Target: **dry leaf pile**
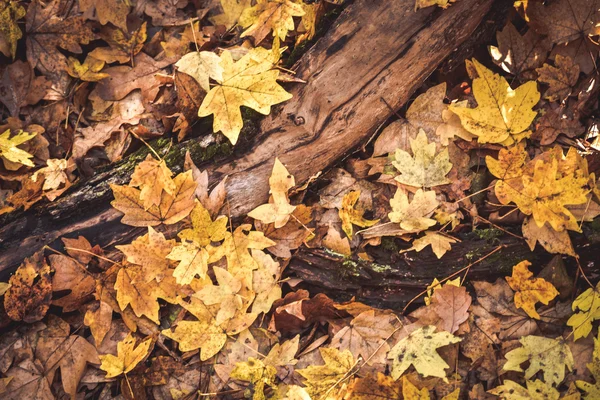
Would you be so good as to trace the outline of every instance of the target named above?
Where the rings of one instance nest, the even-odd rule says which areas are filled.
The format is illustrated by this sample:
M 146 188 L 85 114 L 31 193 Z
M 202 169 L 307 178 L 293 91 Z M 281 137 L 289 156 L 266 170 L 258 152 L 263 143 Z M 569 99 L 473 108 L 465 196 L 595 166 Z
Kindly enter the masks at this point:
M 578 251 L 584 231 L 597 230 L 600 207 L 597 119 L 600 18 L 600 0 L 558 0 L 551 2 L 515 2 L 515 12 L 485 54 L 468 61 L 461 78 L 433 76 L 399 118 L 387 125 L 367 148 L 303 187 L 279 159 L 273 157 L 268 201 L 233 222 L 228 213 L 226 178 L 209 191 L 209 177 L 186 155 L 184 171 L 175 174 L 154 151 L 137 164 L 127 185 L 111 184 L 114 208 L 122 214 L 121 223 L 141 228 L 141 235 L 103 249 L 82 236 L 62 238 L 61 249 L 46 249 L 25 260 L 7 282 L 0 283 L 0 398 L 5 399 L 200 399 L 204 398 L 305 400 L 388 399 L 600 399 L 600 283 L 594 266 L 580 266 Z M 274 105 L 290 100 L 289 85 L 301 85 L 283 65 L 295 45 L 311 39 L 326 11 L 339 10 L 337 2 L 291 0 L 149 1 L 101 0 L 0 1 L 0 103 L 0 215 L 31 207 L 35 202 L 52 201 L 102 165 L 119 160 L 156 137 L 185 140 L 198 122 L 213 125 L 204 142 L 235 144 L 244 138 L 245 108 L 266 116 Z M 516 259 L 509 273 L 492 282 L 469 279 L 470 265 L 453 275 L 437 277 L 405 310 L 376 307 L 353 298 L 345 302 L 315 291 L 287 268 L 302 249 L 318 249 L 339 259 L 340 280 L 348 264 L 375 263 L 384 251 L 418 265 L 423 254 L 458 264 L 452 249 L 473 230 L 490 234 L 489 242 L 505 234 L 555 256 L 549 264 Z M 451 6 L 451 1 L 418 1 L 415 8 Z

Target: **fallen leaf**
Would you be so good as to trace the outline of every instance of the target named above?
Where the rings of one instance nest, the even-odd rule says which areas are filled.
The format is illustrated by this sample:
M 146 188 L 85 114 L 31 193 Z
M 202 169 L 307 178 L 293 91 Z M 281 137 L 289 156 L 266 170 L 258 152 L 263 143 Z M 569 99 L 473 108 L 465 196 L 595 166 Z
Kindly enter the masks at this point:
M 96 38 L 90 27 L 82 16 L 74 16 L 70 14 L 71 10 L 62 6 L 60 1 L 54 0 L 46 4 L 36 0 L 28 7 L 26 17 L 26 43 L 27 58 L 32 67 L 36 68 L 56 83 L 61 80 L 66 73 L 67 67 L 67 59 L 59 49 L 63 49 L 76 54 L 83 53 L 80 44 L 87 44 Z
M 99 22 L 103 25 L 105 25 L 109 22 L 127 32 L 127 16 L 130 10 L 131 5 L 128 0 L 79 0 L 80 8 L 82 12 L 92 15 L 94 10 Z
M 506 379 L 504 383 L 488 391 L 490 393 L 500 397 L 501 399 L 512 400 L 530 399 L 535 400 L 554 399 L 559 400 L 560 394 L 556 389 L 540 380 L 533 381 L 529 380 L 526 381 L 526 388 L 511 380 Z
M 436 147 L 435 143 L 429 143 L 426 135 L 423 130 L 419 130 L 418 136 L 414 139 L 410 138 L 410 144 L 413 154 L 412 158 L 405 150 L 397 149 L 392 164 L 400 173 L 394 180 L 407 185 L 417 187 L 432 187 L 450 183 L 446 176 L 453 166 L 449 161 L 448 149 L 444 149 L 436 155 Z
M 219 352 L 224 345 L 227 339 L 227 335 L 216 323 L 212 315 L 204 304 L 199 299 L 192 297 L 190 303 L 181 303 L 182 306 L 198 319 L 194 321 L 183 320 L 178 322 L 174 330 L 166 329 L 160 332 L 165 336 L 179 342 L 179 349 L 184 352 L 200 349 L 200 359 L 203 361 L 209 359 Z
M 4 54 L 6 57 L 10 57 L 14 60 L 16 53 L 18 40 L 22 38 L 22 32 L 18 25 L 17 21 L 25 17 L 26 12 L 24 7 L 16 1 L 5 1 L 0 7 L 0 52 Z
M 567 322 L 567 325 L 573 327 L 574 337 L 574 341 L 579 338 L 588 336 L 592 329 L 592 322 L 600 318 L 600 283 L 594 288 L 589 288 L 579 295 L 574 301 L 572 305 L 573 312 L 578 311 L 571 316 Z
M 594 348 L 592 356 L 592 362 L 587 364 L 587 368 L 591 373 L 594 378 L 596 383 L 594 384 L 585 381 L 579 380 L 576 381 L 576 387 L 585 392 L 584 399 L 588 400 L 592 400 L 600 397 L 600 333 L 599 331 L 598 338 L 594 338 Z
M 339 216 L 342 221 L 342 229 L 350 239 L 352 238 L 353 232 L 353 225 L 356 225 L 360 227 L 369 227 L 374 225 L 380 220 L 369 220 L 364 218 L 364 210 L 355 209 L 355 207 L 360 195 L 360 191 L 350 191 L 344 195 L 341 206 L 339 209 Z
M 416 191 L 409 205 L 408 198 L 402 189 L 397 189 L 394 196 L 390 201 L 390 205 L 393 211 L 388 214 L 389 220 L 395 223 L 399 223 L 401 228 L 410 231 L 420 231 L 425 230 L 436 224 L 435 220 L 429 218 L 439 205 L 434 191 L 430 191 L 424 192 L 421 188 Z
M 96 82 L 110 76 L 108 74 L 100 72 L 106 63 L 91 56 L 87 56 L 83 64 L 79 62 L 76 58 L 70 57 L 68 60 L 67 71 L 72 77 L 89 82 Z
M 122 223 L 134 226 L 155 226 L 161 224 L 173 224 L 185 218 L 192 210 L 195 204 L 194 195 L 196 184 L 193 180 L 191 171 L 178 174 L 174 179 L 175 187 L 173 196 L 163 191 L 161 198 L 160 204 L 147 209 L 143 206 L 143 202 L 140 197 L 142 192 L 135 188 L 127 186 L 122 186 L 111 184 L 110 186 L 116 199 L 110 203 L 115 208 L 125 214 L 121 221 Z
M 550 41 L 559 45 L 564 44 L 572 47 L 571 58 L 579 63 L 583 72 L 589 74 L 595 65 L 589 55 L 597 52 L 597 47 L 591 37 L 599 34 L 600 30 L 597 25 L 600 20 L 597 0 L 563 0 L 547 5 L 533 1 L 527 9 L 527 14 L 530 20 L 530 24 L 539 32 L 547 35 Z
M 1 71 L 0 90 L 0 102 L 4 104 L 12 116 L 16 118 L 19 116 L 22 107 L 29 105 L 34 105 L 44 98 L 51 85 L 49 81 L 43 76 L 36 77 L 32 67 L 26 62 L 18 60 L 2 69 Z M 2 48 L 0 36 L 0 50 Z
M 307 368 L 296 370 L 300 375 L 306 379 L 305 383 L 306 389 L 312 398 L 320 398 L 335 389 L 336 385 L 355 367 L 355 362 L 352 354 L 348 349 L 342 352 L 333 348 L 319 348 L 320 354 L 325 364 L 317 366 L 315 365 L 308 366 Z
M 198 112 L 199 118 L 214 114 L 213 129 L 214 133 L 220 131 L 234 144 L 236 143 L 243 124 L 240 107 L 245 106 L 251 108 L 260 113 L 266 115 L 270 113 L 271 106 L 290 99 L 292 95 L 287 92 L 276 82 L 279 72 L 273 69 L 273 64 L 267 60 L 256 62 L 256 53 L 251 51 L 234 63 L 231 53 L 226 50 L 221 55 L 221 66 L 223 70 L 223 79 L 218 81 L 216 85 L 208 92 L 201 105 Z
M 336 333 L 331 340 L 330 346 L 338 349 L 342 351 L 348 350 L 355 356 L 361 356 L 370 365 L 381 363 L 385 363 L 385 356 L 391 347 L 386 342 L 396 330 L 392 323 L 395 319 L 392 315 L 378 312 L 371 310 L 362 313 L 353 318 L 349 325 L 345 326 Z
M 175 65 L 178 69 L 180 71 L 189 75 L 195 79 L 198 83 L 206 92 L 210 92 L 209 78 L 218 81 L 223 81 L 223 68 L 220 64 L 221 62 L 221 58 L 213 52 L 204 51 L 196 52 L 191 52 L 183 56 Z
M 379 398 L 386 399 L 401 399 L 401 384 L 389 376 L 385 375 L 378 371 L 375 378 L 370 374 L 365 377 L 359 377 L 353 381 L 349 386 L 348 391 L 352 398 L 358 400 L 374 400 Z
M 507 145 L 525 138 L 530 135 L 529 127 L 537 114 L 532 108 L 539 102 L 540 96 L 535 81 L 530 81 L 513 90 L 504 77 L 494 73 L 486 68 L 476 60 L 473 60 L 473 64 L 479 76 L 473 80 L 473 93 L 478 105 L 476 108 L 467 108 L 450 105 L 450 110 L 459 116 L 464 128 L 468 131 L 477 136 L 479 143 L 502 143 Z
M 547 222 L 540 228 L 531 216 L 524 220 L 522 227 L 522 233 L 531 251 L 533 251 L 537 242 L 541 244 L 547 252 L 554 254 L 566 254 L 575 257 L 576 255 L 571 240 L 567 231 L 565 230 L 560 232 L 553 229 L 551 227 Z
M 563 134 L 570 138 L 576 137 L 584 133 L 585 129 L 578 119 L 569 118 L 568 116 L 561 113 L 561 109 L 559 109 L 546 111 L 539 120 L 537 128 L 532 137 L 533 138 L 539 140 L 541 145 L 548 145 L 553 143 L 559 134 Z
M 541 228 L 547 221 L 555 231 L 562 231 L 566 229 L 580 231 L 580 228 L 575 216 L 564 206 L 582 204 L 587 202 L 585 186 L 587 181 L 587 177 L 573 174 L 561 174 L 558 170 L 558 161 L 554 158 L 550 163 L 539 160 L 535 161 L 533 175 L 524 174 L 519 178 L 514 178 L 510 180 L 500 180 L 496 183 L 495 190 L 496 195 L 502 204 L 508 204 L 513 201 L 524 214 L 533 216 L 536 224 Z
M 565 375 L 565 367 L 571 372 L 574 364 L 573 356 L 570 349 L 565 341 L 561 337 L 554 339 L 538 336 L 522 336 L 519 340 L 522 346 L 509 352 L 505 355 L 507 362 L 502 368 L 507 371 L 516 371 L 523 372 L 521 364 L 528 361 L 529 365 L 525 373 L 525 379 L 529 379 L 535 375 L 538 371 L 543 371 L 544 380 L 547 384 L 556 385 L 560 384 L 563 380 Z
M 208 211 L 203 207 L 201 203 L 197 202 L 190 214 L 193 229 L 183 229 L 178 235 L 182 241 L 176 246 L 171 251 L 166 257 L 171 260 L 180 262 L 173 272 L 173 274 L 178 284 L 182 285 L 190 283 L 196 275 L 203 279 L 205 278 L 208 268 L 208 263 L 210 255 L 206 247 L 212 242 L 218 242 L 224 239 L 227 235 L 227 216 L 220 216 L 213 222 Z
M 276 387 L 276 375 L 277 371 L 272 365 L 266 365 L 262 360 L 251 357 L 246 362 L 237 362 L 234 368 L 231 372 L 230 378 L 248 382 L 254 393 L 253 398 L 257 400 L 262 399 L 266 399 L 264 391 L 267 386 L 272 387 Z
M 533 278 L 533 273 L 529 271 L 530 261 L 522 261 L 513 267 L 512 277 L 506 277 L 506 281 L 515 292 L 514 302 L 516 307 L 521 308 L 531 317 L 537 319 L 541 319 L 536 310 L 535 305 L 538 301 L 546 305 L 559 294 L 553 285 L 542 278 Z
M 279 282 L 281 275 L 281 271 L 280 264 L 272 259 L 272 257 L 259 250 L 252 250 L 252 257 L 257 261 L 259 268 L 253 271 L 252 282 L 252 290 L 257 294 L 252 305 L 252 313 L 268 313 L 272 307 L 273 302 L 281 298 L 282 292 Z
M 117 356 L 112 355 L 112 354 L 100 355 L 101 363 L 100 369 L 106 372 L 106 378 L 111 378 L 116 377 L 122 374 L 126 374 L 132 370 L 144 359 L 148 356 L 152 343 L 152 339 L 150 336 L 136 346 L 136 339 L 130 332 L 127 337 L 117 345 Z
M 267 36 L 270 31 L 273 31 L 273 36 L 284 42 L 289 31 L 294 29 L 294 22 L 293 17 L 299 17 L 304 16 L 305 12 L 301 4 L 295 0 L 258 0 L 255 6 L 245 9 L 241 14 L 238 21 L 239 25 L 246 29 L 241 36 L 253 36 L 257 45 Z
M 11 137 L 11 130 L 9 128 L 0 135 L 0 157 L 11 162 L 17 163 L 31 167 L 35 166 L 31 159 L 33 155 L 17 147 L 18 146 L 30 140 L 36 136 L 36 133 L 30 133 L 19 130 L 19 132 Z
M 53 299 L 52 304 L 63 308 L 63 312 L 70 312 L 79 308 L 94 292 L 96 288 L 96 284 L 95 280 L 89 272 L 80 264 L 71 258 L 61 255 L 54 254 L 49 256 L 50 265 L 54 271 L 52 279 L 52 291 L 57 292 L 67 290 L 71 292 L 57 299 Z
M 290 216 L 297 207 L 289 204 L 288 191 L 295 186 L 295 182 L 294 178 L 276 157 L 272 173 L 269 179 L 270 193 L 273 201 L 259 206 L 248 213 L 248 216 L 267 224 L 273 223 L 276 229 L 284 226 L 290 218 Z
M 215 319 L 216 325 L 221 325 L 234 317 L 236 313 L 244 310 L 252 299 L 248 299 L 240 293 L 242 286 L 242 282 L 226 270 L 215 266 L 213 269 L 218 285 L 214 285 L 210 284 L 205 286 L 193 295 L 202 301 L 206 306 L 217 305 L 219 308 Z
M 218 25 L 224 25 L 228 29 L 235 25 L 243 11 L 251 6 L 251 0 L 220 0 L 221 5 L 224 13 L 210 17 L 209 19 L 213 24 Z
M 416 371 L 426 377 L 433 376 L 441 378 L 447 382 L 446 374 L 444 370 L 450 366 L 439 356 L 436 350 L 437 348 L 462 341 L 448 332 L 435 332 L 436 328 L 433 326 L 425 326 L 414 331 L 404 338 L 399 341 L 389 352 L 387 358 L 392 360 L 392 377 L 397 380 L 411 365 L 414 365 Z
M 419 252 L 430 245 L 432 250 L 439 260 L 447 251 L 451 250 L 451 244 L 456 243 L 457 239 L 438 233 L 439 232 L 426 231 L 424 236 L 420 238 L 414 240 L 411 248 L 405 249 L 400 251 L 400 253 L 408 252 L 413 250 Z
M 403 399 L 408 400 L 430 400 L 429 392 L 427 388 L 418 389 L 405 375 L 402 379 L 402 391 Z
M 109 44 L 109 47 L 96 47 L 87 55 L 107 63 L 111 63 L 118 62 L 122 64 L 127 63 L 142 50 L 144 44 L 147 38 L 147 24 L 145 21 L 137 30 L 130 32 L 126 29 L 124 30 L 107 26 L 103 27 L 99 34 L 102 39 Z
M 471 304 L 471 296 L 467 293 L 466 288 L 447 284 L 436 290 L 433 293 L 430 306 L 440 318 L 441 322 L 437 325 L 438 329 L 442 329 L 450 333 L 454 333 L 458 330 L 460 325 L 468 319 L 469 315 L 468 311 Z
M 41 320 L 46 314 L 49 308 L 52 295 L 52 287 L 50 275 L 50 267 L 46 264 L 42 251 L 26 259 L 19 267 L 9 281 L 10 287 L 6 292 L 4 296 L 4 308 L 8 316 L 15 321 L 23 321 L 28 323 L 32 323 Z
M 133 172 L 129 186 L 136 187 L 141 189 L 140 198 L 143 202 L 145 209 L 160 205 L 163 190 L 170 195 L 174 195 L 176 189 L 176 185 L 172 178 L 172 172 L 166 165 L 165 160 L 157 160 L 148 153 L 145 160 L 138 164 Z
M 578 81 L 580 70 L 579 65 L 574 63 L 569 57 L 564 57 L 557 55 L 555 59 L 555 67 L 546 64 L 541 68 L 536 69 L 539 76 L 538 81 L 547 84 L 548 88 L 544 94 L 544 98 L 552 102 L 554 101 L 563 102 L 571 95 L 572 90 Z
M 7 370 L 6 375 L 12 378 L 7 387 L 10 394 L 2 398 L 13 399 L 54 399 L 50 387 L 59 368 L 64 390 L 72 399 L 76 398 L 77 387 L 86 369 L 87 363 L 99 364 L 98 355 L 94 346 L 78 335 L 71 335 L 69 324 L 57 317 L 51 315 L 46 325 L 41 329 L 37 329 L 37 338 L 30 336 L 27 341 L 33 346 L 34 358 L 29 358 Z
M 171 273 L 165 260 L 175 245 L 175 240 L 166 240 L 163 234 L 154 230 L 153 228 L 148 226 L 148 233 L 135 239 L 131 244 L 114 246 L 125 255 L 128 262 L 143 267 L 144 274 L 141 281 L 147 283 L 154 280 L 160 283 L 163 279 Z
M 498 47 L 493 46 L 489 46 L 488 49 L 495 64 L 499 66 L 504 70 L 514 75 L 519 76 L 525 71 L 529 71 L 542 66 L 543 62 L 551 48 L 550 44 L 541 36 L 536 34 L 534 30 L 530 29 L 523 35 L 520 34 L 511 22 L 508 22 L 502 30 L 497 32 L 496 36 Z

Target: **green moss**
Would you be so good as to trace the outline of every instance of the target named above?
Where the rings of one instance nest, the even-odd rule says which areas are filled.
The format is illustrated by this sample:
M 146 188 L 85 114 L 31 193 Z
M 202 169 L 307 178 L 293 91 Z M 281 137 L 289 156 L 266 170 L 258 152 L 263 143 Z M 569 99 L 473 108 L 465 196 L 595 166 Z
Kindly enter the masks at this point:
M 492 241 L 501 237 L 505 234 L 502 230 L 495 228 L 488 228 L 484 229 L 477 229 L 466 235 L 469 236 L 474 237 L 481 240 Z
M 381 242 L 381 248 L 384 250 L 397 253 L 401 250 L 394 239 L 395 238 L 389 237 L 382 237 Z

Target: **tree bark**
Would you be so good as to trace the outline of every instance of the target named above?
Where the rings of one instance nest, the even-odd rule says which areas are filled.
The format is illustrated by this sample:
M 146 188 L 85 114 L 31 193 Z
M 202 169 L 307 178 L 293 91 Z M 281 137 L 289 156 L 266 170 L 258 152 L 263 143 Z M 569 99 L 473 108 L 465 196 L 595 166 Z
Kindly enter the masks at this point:
M 445 10 L 432 7 L 414 12 L 414 0 L 357 0 L 344 10 L 331 29 L 296 64 L 297 77 L 308 82 L 304 85 L 298 84 L 290 89 L 295 97 L 261 121 L 257 135 L 224 159 L 203 163 L 213 183 L 226 176 L 231 217 L 239 217 L 268 199 L 268 179 L 275 157 L 279 157 L 300 184 L 319 172 L 328 168 L 371 139 L 394 111 L 402 106 L 436 68 L 470 37 L 484 18 L 492 5 L 506 7 L 509 1 L 479 0 L 461 0 Z M 106 246 L 129 240 L 144 230 L 120 224 L 120 213 L 109 206 L 113 197 L 108 184 L 127 184 L 135 162 L 142 160 L 145 153 L 140 152 L 80 183 L 54 202 L 37 205 L 25 212 L 19 211 L 0 217 L 0 271 L 11 271 L 27 257 L 47 245 L 52 245 L 61 237 L 86 236 L 91 242 Z M 198 142 L 194 139 L 160 151 L 175 172 L 181 171 L 185 150 L 191 150 L 195 163 L 205 161 L 206 152 L 200 151 Z

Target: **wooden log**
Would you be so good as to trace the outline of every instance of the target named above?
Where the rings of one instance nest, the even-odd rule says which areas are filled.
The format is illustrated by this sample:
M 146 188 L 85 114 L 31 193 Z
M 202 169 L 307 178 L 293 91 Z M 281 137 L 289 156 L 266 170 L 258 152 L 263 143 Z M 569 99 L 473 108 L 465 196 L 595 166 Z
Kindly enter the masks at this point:
M 299 184 L 343 158 L 370 139 L 393 112 L 407 102 L 412 94 L 443 61 L 473 33 L 493 4 L 495 0 L 461 0 L 445 10 L 432 7 L 414 12 L 414 0 L 356 0 L 344 10 L 331 29 L 300 59 L 295 68 L 298 77 L 307 81 L 307 85 L 295 85 L 291 90 L 294 97 L 261 122 L 259 132 L 247 145 L 239 148 L 229 158 L 202 166 L 208 169 L 212 183 L 228 175 L 228 197 L 232 217 L 241 216 L 268 199 L 268 178 L 276 155 L 286 165 Z M 85 235 L 90 241 L 105 246 L 130 238 L 141 230 L 118 223 L 119 213 L 110 208 L 111 193 L 109 183 L 123 184 L 128 181 L 134 162 L 141 159 L 141 154 L 135 154 L 130 158 L 78 185 L 53 203 L 37 205 L 26 212 L 16 212 L 0 217 L 0 271 L 10 271 L 26 257 L 63 236 Z M 185 150 L 198 148 L 198 142 L 191 140 L 175 146 L 165 156 L 174 171 L 181 171 Z M 204 161 L 198 155 L 193 161 Z

